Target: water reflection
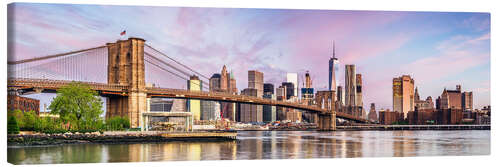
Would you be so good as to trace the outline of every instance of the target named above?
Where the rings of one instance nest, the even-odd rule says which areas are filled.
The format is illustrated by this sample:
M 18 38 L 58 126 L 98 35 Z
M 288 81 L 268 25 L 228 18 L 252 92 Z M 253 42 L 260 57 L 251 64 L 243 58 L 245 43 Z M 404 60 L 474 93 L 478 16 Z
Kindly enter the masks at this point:
M 452 155 L 490 155 L 490 131 L 352 131 L 324 132 L 304 131 L 274 132 L 266 131 L 252 131 L 238 133 L 238 141 L 214 142 L 176 142 L 141 144 L 91 144 L 37 147 L 8 147 L 8 162 L 16 164 L 78 163 L 121 162 L 166 161 L 201 160 L 224 160 L 247 159 L 283 159 L 365 157 L 390 157 Z

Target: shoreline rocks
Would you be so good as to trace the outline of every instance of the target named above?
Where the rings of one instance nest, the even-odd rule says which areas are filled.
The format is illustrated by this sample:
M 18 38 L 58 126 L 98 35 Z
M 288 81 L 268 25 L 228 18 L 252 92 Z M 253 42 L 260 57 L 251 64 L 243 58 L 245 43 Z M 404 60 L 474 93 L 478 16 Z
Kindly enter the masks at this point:
M 97 133 L 79 133 L 71 134 L 73 133 L 55 134 L 23 134 L 11 135 L 11 134 L 7 136 L 8 146 L 37 146 L 50 145 L 73 144 L 81 144 L 98 143 L 102 144 L 121 143 L 153 143 L 157 142 L 178 141 L 230 141 L 230 139 L 224 138 L 220 138 L 210 137 L 202 138 L 198 137 L 194 138 L 190 137 L 182 138 L 166 138 L 161 135 L 161 133 L 120 132 L 119 132 L 107 132 L 103 134 Z

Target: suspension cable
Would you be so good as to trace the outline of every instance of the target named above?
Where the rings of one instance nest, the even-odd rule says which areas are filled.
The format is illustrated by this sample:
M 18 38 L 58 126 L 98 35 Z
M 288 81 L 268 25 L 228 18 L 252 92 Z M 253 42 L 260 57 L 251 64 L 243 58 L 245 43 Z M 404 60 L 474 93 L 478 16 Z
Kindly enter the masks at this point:
M 156 64 L 149 60 L 145 59 L 145 62 L 149 63 L 155 66 L 160 69 L 172 74 L 175 76 L 187 81 L 189 80 L 189 79 L 182 76 L 174 72 L 164 68 L 157 64 Z M 204 82 L 201 82 L 201 85 L 204 88 L 208 90 L 209 88 L 205 86 L 203 85 L 205 85 Z M 200 84 L 199 84 L 195 83 L 193 84 L 200 85 Z
M 95 49 L 98 49 L 106 47 L 107 46 L 100 46 L 98 47 L 97 47 L 86 49 L 74 51 L 58 54 L 45 56 L 41 57 L 39 57 L 27 59 L 16 61 L 8 61 L 9 66 L 10 65 L 21 64 L 31 62 L 48 59 L 55 58 L 68 55 L 79 53 Z
M 159 51 L 152 47 L 147 44 L 144 45 L 146 46 L 162 55 L 163 56 L 164 56 L 178 64 L 187 69 L 199 75 L 204 78 L 208 79 L 210 78 L 198 72 L 183 64 L 168 56 L 162 52 Z

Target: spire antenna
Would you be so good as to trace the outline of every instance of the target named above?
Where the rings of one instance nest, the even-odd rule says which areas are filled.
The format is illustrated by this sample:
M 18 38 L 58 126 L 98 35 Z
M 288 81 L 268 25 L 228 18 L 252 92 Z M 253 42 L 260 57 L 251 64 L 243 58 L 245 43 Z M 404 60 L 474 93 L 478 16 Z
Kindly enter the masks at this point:
M 335 39 L 333 42 L 333 52 L 332 55 L 333 53 L 332 58 L 335 58 Z

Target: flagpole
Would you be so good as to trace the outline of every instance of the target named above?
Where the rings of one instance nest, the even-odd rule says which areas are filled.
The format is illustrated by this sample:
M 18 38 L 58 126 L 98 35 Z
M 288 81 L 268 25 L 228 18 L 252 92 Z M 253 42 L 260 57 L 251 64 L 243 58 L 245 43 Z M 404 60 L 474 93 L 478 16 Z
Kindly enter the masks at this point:
M 120 34 L 120 40 L 126 40 L 126 37 L 127 33 L 126 35 L 126 30 L 123 30 Z M 124 38 L 125 36 L 125 39 L 122 38 Z

